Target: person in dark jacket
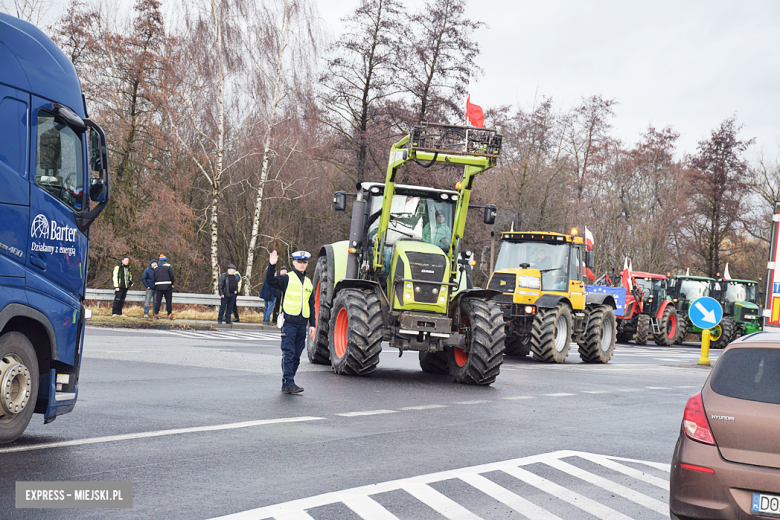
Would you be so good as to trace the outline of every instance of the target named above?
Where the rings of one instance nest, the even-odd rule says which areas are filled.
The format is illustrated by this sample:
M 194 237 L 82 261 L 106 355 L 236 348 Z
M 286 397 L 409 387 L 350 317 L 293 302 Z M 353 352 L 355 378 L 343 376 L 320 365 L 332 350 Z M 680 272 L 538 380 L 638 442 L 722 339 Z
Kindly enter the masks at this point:
M 158 318 L 163 296 L 165 296 L 168 318 L 175 319 L 172 310 L 172 294 L 175 280 L 173 268 L 170 264 L 167 264 L 167 259 L 165 255 L 161 253 L 158 263 L 158 267 L 154 269 L 154 279 L 156 295 L 154 309 L 154 319 Z
M 282 327 L 282 333 L 281 348 L 283 353 L 282 366 L 283 371 L 282 384 L 282 393 L 295 394 L 303 392 L 303 388 L 295 384 L 294 377 L 300 362 L 300 356 L 304 348 L 307 329 L 309 334 L 314 338 L 315 330 L 315 317 L 314 308 L 315 300 L 312 282 L 305 274 L 311 254 L 304 251 L 296 251 L 293 255 L 293 264 L 294 270 L 292 274 L 274 276 L 276 264 L 278 260 L 278 254 L 275 250 L 270 253 L 269 265 L 264 282 L 284 294 L 282 301 L 282 310 L 284 314 L 284 323 Z
M 259 297 L 264 300 L 264 311 L 263 324 L 269 325 L 271 316 L 273 314 L 277 299 L 280 291 L 272 287 L 269 283 L 264 283 L 260 292 Z
M 152 260 L 149 266 L 144 271 L 142 275 L 142 283 L 145 288 L 145 297 L 143 315 L 150 318 L 153 316 L 149 313 L 150 309 L 154 312 L 154 306 L 156 295 L 154 280 L 154 270 L 158 265 L 157 260 Z
M 233 306 L 233 323 L 239 323 L 240 321 L 238 307 L 237 296 L 240 295 L 244 284 L 247 280 L 247 276 L 241 276 L 239 272 L 236 269 L 235 275 L 237 282 L 237 293 L 236 300 Z
M 220 307 L 218 315 L 218 322 L 220 325 L 223 321 L 227 324 L 231 324 L 231 317 L 238 293 L 238 280 L 236 276 L 236 265 L 230 264 L 226 272 L 221 275 L 218 284 L 218 290 L 221 298 Z
M 129 267 L 129 257 L 125 255 L 114 269 L 112 278 L 115 289 L 115 297 L 113 303 L 112 316 L 121 316 L 127 292 L 133 284 L 132 274 Z

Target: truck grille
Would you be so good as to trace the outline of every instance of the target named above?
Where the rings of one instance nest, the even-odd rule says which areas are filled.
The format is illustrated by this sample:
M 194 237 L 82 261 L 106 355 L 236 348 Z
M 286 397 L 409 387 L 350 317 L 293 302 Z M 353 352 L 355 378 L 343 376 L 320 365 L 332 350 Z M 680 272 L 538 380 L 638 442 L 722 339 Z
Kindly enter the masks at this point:
M 414 280 L 445 283 L 444 277 L 446 269 L 447 261 L 445 255 L 439 255 L 423 253 L 407 253 L 411 273 Z M 431 284 L 415 284 L 414 300 L 423 303 L 436 303 L 441 289 L 441 285 Z M 420 291 L 415 291 L 419 285 Z M 436 289 L 436 294 L 432 291 Z
M 514 293 L 516 276 L 512 273 L 494 273 L 489 284 L 488 289 L 495 290 L 506 293 Z

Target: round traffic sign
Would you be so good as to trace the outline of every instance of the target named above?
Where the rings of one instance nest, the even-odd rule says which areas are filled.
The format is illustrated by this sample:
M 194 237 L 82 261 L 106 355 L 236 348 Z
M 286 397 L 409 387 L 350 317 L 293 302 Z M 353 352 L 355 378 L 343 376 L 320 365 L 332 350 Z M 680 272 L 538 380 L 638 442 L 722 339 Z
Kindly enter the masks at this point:
M 718 301 L 710 297 L 701 297 L 692 302 L 689 308 L 688 314 L 691 321 L 696 327 L 703 329 L 711 329 L 719 324 L 723 315 L 722 307 Z

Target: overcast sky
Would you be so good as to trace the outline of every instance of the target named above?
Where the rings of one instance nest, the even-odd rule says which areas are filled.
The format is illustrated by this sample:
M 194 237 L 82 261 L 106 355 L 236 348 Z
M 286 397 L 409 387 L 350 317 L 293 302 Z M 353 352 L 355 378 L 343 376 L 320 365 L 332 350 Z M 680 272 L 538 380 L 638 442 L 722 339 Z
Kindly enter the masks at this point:
M 616 101 L 613 135 L 632 145 L 650 124 L 659 129 L 668 125 L 680 133 L 679 152 L 694 152 L 697 144 L 725 119 L 735 114 L 743 126 L 741 138 L 757 138 L 749 157 L 754 160 L 760 153 L 773 162 L 780 153 L 780 0 L 717 1 L 713 0 L 682 1 L 656 0 L 649 2 L 622 0 L 470 0 L 469 16 L 489 25 L 475 35 L 483 50 L 477 61 L 485 73 L 478 86 L 484 105 L 518 104 L 529 108 L 539 96 L 551 96 L 559 109 L 567 109 L 578 103 L 582 97 L 597 94 Z M 358 0 L 317 0 L 318 9 L 332 37 L 340 31 L 339 19 L 355 10 Z M 67 0 L 56 0 L 50 16 L 57 14 Z M 423 2 L 406 1 L 412 11 Z M 133 0 L 117 0 L 129 7 Z M 10 6 L 14 0 L 0 0 Z

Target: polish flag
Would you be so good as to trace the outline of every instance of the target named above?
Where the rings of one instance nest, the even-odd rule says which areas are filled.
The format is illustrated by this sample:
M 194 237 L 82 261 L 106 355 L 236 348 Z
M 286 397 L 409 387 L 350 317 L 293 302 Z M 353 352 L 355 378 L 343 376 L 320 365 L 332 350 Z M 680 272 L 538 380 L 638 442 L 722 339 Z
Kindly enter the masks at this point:
M 587 250 L 590 251 L 593 249 L 593 236 L 591 232 L 585 226 L 585 237 L 584 235 Z
M 469 88 L 466 103 L 466 116 L 467 122 L 476 127 L 484 128 L 484 114 L 481 106 L 472 103 L 472 95 L 473 93 L 478 100 L 479 96 L 476 92 L 475 84 L 472 81 L 470 76 L 469 78 Z
M 621 278 L 623 287 L 625 287 L 627 291 L 631 292 L 632 288 L 632 282 L 630 274 L 630 271 L 628 263 L 628 259 L 626 256 L 624 263 L 624 269 L 621 273 Z
M 731 278 L 728 268 L 728 262 L 725 267 L 724 273 L 723 276 L 724 281 L 732 279 Z

